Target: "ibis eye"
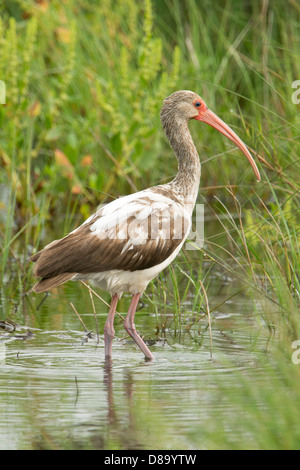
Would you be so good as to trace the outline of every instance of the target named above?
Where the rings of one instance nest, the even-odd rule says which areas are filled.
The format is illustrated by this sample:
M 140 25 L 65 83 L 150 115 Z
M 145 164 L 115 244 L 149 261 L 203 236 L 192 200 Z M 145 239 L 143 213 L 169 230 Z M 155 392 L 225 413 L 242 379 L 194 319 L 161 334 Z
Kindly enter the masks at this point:
M 195 104 L 195 107 L 199 108 L 201 106 L 201 102 L 200 101 L 196 101 L 198 102 L 195 102 L 194 106 Z

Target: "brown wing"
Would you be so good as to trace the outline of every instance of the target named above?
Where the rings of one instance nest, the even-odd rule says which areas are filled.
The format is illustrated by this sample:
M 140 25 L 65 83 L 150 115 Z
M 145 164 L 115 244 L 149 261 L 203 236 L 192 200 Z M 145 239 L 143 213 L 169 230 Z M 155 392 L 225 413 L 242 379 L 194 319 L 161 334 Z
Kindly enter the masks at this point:
M 117 269 L 129 271 L 144 270 L 160 263 L 169 257 L 187 235 L 190 228 L 190 222 L 189 217 L 183 207 L 171 200 L 167 203 L 161 204 L 148 198 L 139 199 L 134 201 L 137 210 L 124 218 L 124 210 L 118 219 L 116 212 L 110 217 L 114 219 L 112 224 L 103 223 L 104 214 L 100 211 L 90 220 L 62 239 L 53 242 L 30 259 L 36 263 L 34 272 L 37 277 L 50 278 L 67 273 L 94 273 Z M 108 209 L 106 205 L 106 218 Z

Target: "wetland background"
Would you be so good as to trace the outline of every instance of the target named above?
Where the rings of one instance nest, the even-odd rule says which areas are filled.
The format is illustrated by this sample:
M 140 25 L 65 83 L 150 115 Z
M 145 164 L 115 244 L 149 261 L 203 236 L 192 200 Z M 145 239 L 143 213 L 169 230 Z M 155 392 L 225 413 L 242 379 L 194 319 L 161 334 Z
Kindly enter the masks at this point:
M 90 1 L 0 1 L 0 79 L 6 86 L 6 101 L 0 105 L 0 295 L 0 449 L 299 449 L 300 442 L 299 285 L 299 211 L 300 7 L 298 1 L 267 1 L 152 1 L 114 0 Z M 104 369 L 103 327 L 108 307 L 93 294 L 96 315 L 88 289 L 81 284 L 68 283 L 45 297 L 29 292 L 34 282 L 29 256 L 47 243 L 68 233 L 102 204 L 122 195 L 170 180 L 176 174 L 176 161 L 160 127 L 159 114 L 162 100 L 177 89 L 190 89 L 200 94 L 208 104 L 246 142 L 261 170 L 262 182 L 258 185 L 245 158 L 214 130 L 195 122 L 189 124 L 201 159 L 202 175 L 198 201 L 205 209 L 205 243 L 201 249 L 186 250 L 148 287 L 136 317 L 136 326 L 150 344 L 156 361 L 147 364 L 124 333 L 121 320 L 117 321 L 112 369 Z M 124 295 L 117 310 L 124 315 L 130 300 Z M 110 301 L 106 293 L 99 292 L 104 301 Z M 79 321 L 71 302 L 85 325 Z

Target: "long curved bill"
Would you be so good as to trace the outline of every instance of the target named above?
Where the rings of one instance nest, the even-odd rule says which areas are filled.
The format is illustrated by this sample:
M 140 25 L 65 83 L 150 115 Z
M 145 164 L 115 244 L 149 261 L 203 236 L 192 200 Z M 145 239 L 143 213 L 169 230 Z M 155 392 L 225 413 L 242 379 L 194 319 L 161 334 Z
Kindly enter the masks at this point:
M 233 130 L 215 114 L 207 108 L 199 117 L 200 118 L 196 117 L 196 119 L 206 123 L 214 128 L 224 135 L 234 143 L 244 154 L 247 158 L 253 169 L 255 174 L 258 182 L 261 179 L 259 171 L 253 158 L 246 146 Z

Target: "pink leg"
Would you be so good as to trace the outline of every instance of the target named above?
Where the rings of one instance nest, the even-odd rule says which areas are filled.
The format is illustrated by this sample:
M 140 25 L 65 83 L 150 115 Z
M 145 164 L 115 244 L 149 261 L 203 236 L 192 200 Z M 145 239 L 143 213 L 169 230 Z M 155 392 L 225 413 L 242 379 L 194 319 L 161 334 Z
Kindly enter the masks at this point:
M 106 358 L 110 358 L 112 354 L 112 341 L 115 334 L 114 328 L 113 326 L 114 322 L 114 318 L 118 301 L 118 295 L 116 294 L 112 296 L 111 303 L 107 319 L 104 328 L 105 351 L 105 356 Z
M 144 354 L 146 359 L 151 360 L 154 358 L 154 357 L 142 339 L 137 332 L 134 323 L 134 318 L 140 295 L 141 294 L 134 294 L 132 298 L 130 306 L 126 317 L 124 322 L 124 326 L 126 330 Z

